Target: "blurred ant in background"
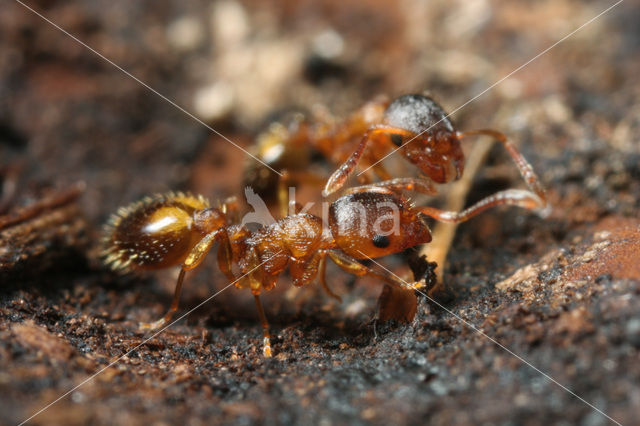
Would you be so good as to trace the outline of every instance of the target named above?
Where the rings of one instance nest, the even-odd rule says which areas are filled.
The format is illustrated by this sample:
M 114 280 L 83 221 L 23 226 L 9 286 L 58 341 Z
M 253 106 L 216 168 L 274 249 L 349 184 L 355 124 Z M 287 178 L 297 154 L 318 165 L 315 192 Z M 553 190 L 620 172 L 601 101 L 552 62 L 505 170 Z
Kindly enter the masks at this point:
M 499 205 L 514 205 L 529 209 L 546 210 L 547 204 L 545 192 L 529 163 L 503 133 L 488 128 L 463 132 L 457 131 L 444 110 L 432 98 L 422 95 L 413 94 L 402 96 L 392 101 L 376 100 L 368 103 L 342 122 L 337 122 L 326 114 L 316 114 L 314 123 L 307 121 L 299 114 L 289 119 L 288 124 L 274 123 L 269 130 L 258 137 L 257 153 L 260 158 L 284 174 L 279 180 L 278 198 L 282 209 L 287 204 L 281 201 L 288 199 L 287 187 L 295 183 L 317 182 L 323 178 L 308 171 L 310 160 L 310 149 L 317 151 L 332 163 L 339 164 L 339 168 L 327 179 L 322 195 L 327 196 L 341 189 L 360 162 L 367 167 L 358 177 L 362 184 L 373 184 L 373 173 L 381 180 L 373 185 L 400 191 L 415 191 L 430 195 L 438 195 L 434 184 L 445 184 L 459 179 L 463 175 L 465 159 L 460 143 L 465 138 L 483 135 L 492 137 L 502 144 L 512 158 L 530 190 L 505 190 L 489 196 L 463 212 L 439 212 L 433 208 L 430 215 L 440 221 L 459 222 L 466 220 L 488 208 Z M 418 178 L 392 176 L 380 162 L 396 150 L 423 174 Z M 261 195 L 274 188 L 265 187 L 264 182 L 274 182 L 268 176 L 271 172 L 264 167 L 248 167 L 245 172 L 245 183 L 260 190 Z

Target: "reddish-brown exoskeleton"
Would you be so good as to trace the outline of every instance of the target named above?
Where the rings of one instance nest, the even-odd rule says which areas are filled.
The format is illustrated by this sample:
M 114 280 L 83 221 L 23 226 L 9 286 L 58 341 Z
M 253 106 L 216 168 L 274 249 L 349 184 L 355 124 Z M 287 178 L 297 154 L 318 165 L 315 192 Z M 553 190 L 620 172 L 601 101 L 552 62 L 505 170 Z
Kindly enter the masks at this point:
M 291 116 L 287 124 L 275 123 L 259 137 L 256 155 L 283 174 L 279 181 L 278 197 L 282 208 L 286 207 L 287 185 L 304 182 L 316 183 L 323 178 L 309 171 L 309 148 L 317 151 L 332 163 L 340 165 L 327 181 L 322 195 L 326 196 L 339 190 L 360 163 L 367 168 L 357 177 L 361 184 L 372 184 L 374 173 L 382 181 L 373 184 L 395 190 L 414 190 L 430 195 L 438 194 L 435 184 L 442 184 L 458 180 L 464 172 L 464 155 L 460 144 L 463 139 L 473 136 L 487 135 L 502 143 L 514 161 L 530 190 L 505 190 L 488 197 L 461 213 L 440 212 L 432 208 L 424 212 L 441 221 L 454 222 L 463 221 L 488 208 L 499 205 L 515 205 L 526 208 L 544 210 L 547 205 L 545 192 L 530 165 L 504 134 L 494 130 L 484 129 L 461 132 L 457 131 L 444 110 L 432 99 L 423 95 L 412 94 L 399 97 L 392 101 L 381 99 L 369 102 L 345 120 L 335 120 L 327 114 L 316 114 L 312 120 L 305 120 L 300 114 Z M 392 176 L 380 161 L 396 149 L 403 157 L 416 166 L 423 176 L 417 178 Z M 247 169 L 246 183 L 264 195 L 268 190 L 260 191 L 261 185 L 277 180 L 268 168 L 259 166 Z
M 244 184 L 253 188 L 262 197 L 267 200 L 272 200 L 277 196 L 283 216 L 287 212 L 288 187 L 307 183 L 321 188 L 329 175 L 324 171 L 318 171 L 317 164 L 313 164 L 314 157 L 321 157 L 333 164 L 339 164 L 346 160 L 353 150 L 354 145 L 370 127 L 380 122 L 388 102 L 382 98 L 368 103 L 343 120 L 339 120 L 331 116 L 328 111 L 316 108 L 311 117 L 299 112 L 283 114 L 280 121 L 272 122 L 265 131 L 258 136 L 252 153 L 262 162 L 249 159 L 244 171 Z M 369 183 L 373 180 L 368 175 L 361 178 L 361 183 Z M 276 175 L 271 169 L 279 170 L 281 176 Z M 387 174 L 381 177 L 388 180 L 391 177 Z
M 461 140 L 471 136 L 484 135 L 492 137 L 501 143 L 513 159 L 530 190 L 511 189 L 502 191 L 485 198 L 462 212 L 449 212 L 427 207 L 420 208 L 423 213 L 440 221 L 449 222 L 462 222 L 491 207 L 501 205 L 514 205 L 529 209 L 539 209 L 543 212 L 547 207 L 546 194 L 531 166 L 504 134 L 495 130 L 483 129 L 462 132 L 456 131 L 446 112 L 431 98 L 421 95 L 405 95 L 396 99 L 387 106 L 379 123 L 372 126 L 366 131 L 354 150 L 327 181 L 322 194 L 326 196 L 340 189 L 361 160 L 385 181 L 375 183 L 375 187 L 383 187 L 395 190 L 414 190 L 430 195 L 438 194 L 434 184 L 447 183 L 458 179 L 462 176 L 464 168 L 464 156 L 461 146 Z M 425 175 L 418 178 L 387 178 L 388 174 L 380 163 L 393 150 L 398 151 Z
M 142 328 L 158 328 L 169 322 L 177 308 L 185 272 L 197 268 L 216 241 L 218 244 L 218 263 L 221 270 L 238 288 L 251 288 L 264 330 L 263 354 L 267 357 L 272 356 L 267 322 L 259 296 L 262 291 L 272 289 L 288 265 L 293 285 L 303 286 L 313 281 L 318 274 L 323 288 L 333 296 L 325 281 L 325 266 L 327 257 L 345 271 L 359 276 L 370 275 L 399 290 L 411 290 L 425 287 L 424 280 L 408 283 L 385 271 L 376 271 L 360 263 L 358 259 L 375 258 L 392 254 L 431 240 L 430 230 L 417 210 L 399 195 L 381 187 L 364 192 L 354 191 L 335 200 L 329 207 L 328 227 L 323 226 L 322 218 L 304 213 L 289 215 L 270 225 L 251 231 L 245 226 L 231 223 L 234 204 L 225 203 L 212 208 L 204 198 L 181 194 L 169 194 L 152 197 L 119 210 L 111 219 L 107 227 L 104 242 L 106 263 L 117 269 L 158 269 L 176 265 L 181 266 L 172 303 L 166 315 L 157 321 L 149 324 L 142 324 Z

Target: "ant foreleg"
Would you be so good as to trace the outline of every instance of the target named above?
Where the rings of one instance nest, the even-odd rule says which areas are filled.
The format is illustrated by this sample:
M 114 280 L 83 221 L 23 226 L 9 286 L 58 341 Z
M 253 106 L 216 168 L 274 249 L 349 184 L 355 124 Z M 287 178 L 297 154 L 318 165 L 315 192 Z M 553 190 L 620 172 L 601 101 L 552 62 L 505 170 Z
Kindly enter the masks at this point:
M 521 175 L 524 179 L 529 189 L 535 193 L 536 197 L 530 197 L 532 200 L 537 198 L 537 205 L 525 208 L 542 210 L 542 214 L 547 214 L 548 205 L 546 196 L 546 192 L 529 162 L 525 159 L 512 142 L 508 139 L 506 135 L 498 131 L 490 129 L 479 129 L 463 132 L 458 132 L 457 136 L 460 139 L 470 136 L 483 135 L 489 136 L 502 143 L 505 148 L 514 161 Z
M 399 138 L 401 144 L 403 137 L 412 135 L 413 133 L 407 130 L 393 127 L 380 127 L 371 129 L 366 132 L 354 151 L 345 162 L 343 162 L 340 166 L 329 178 L 322 193 L 325 197 L 338 190 L 344 185 L 347 179 L 355 169 L 355 167 L 360 160 L 368 143 L 378 141 L 377 143 L 383 143 L 383 138 L 389 135 L 392 142 Z
M 426 284 L 423 280 L 409 283 L 403 280 L 391 273 L 386 271 L 382 272 L 378 272 L 362 264 L 355 259 L 341 252 L 334 250 L 329 250 L 327 253 L 330 258 L 343 270 L 354 275 L 359 276 L 369 275 L 380 279 L 393 286 L 406 290 L 414 290 L 424 288 Z
M 489 208 L 501 205 L 509 205 L 516 206 L 532 210 L 540 207 L 542 200 L 535 194 L 527 190 L 513 189 L 498 192 L 481 200 L 470 207 L 460 212 L 442 210 L 426 206 L 422 207 L 417 207 L 417 210 L 426 215 L 440 221 L 445 222 L 457 223 L 465 221 Z
M 396 192 L 409 191 L 413 191 L 428 195 L 436 195 L 437 191 L 432 182 L 425 179 L 417 178 L 395 178 L 376 183 L 350 188 L 345 190 L 345 194 L 349 194 L 363 192 L 369 192 L 382 189 L 389 190 Z

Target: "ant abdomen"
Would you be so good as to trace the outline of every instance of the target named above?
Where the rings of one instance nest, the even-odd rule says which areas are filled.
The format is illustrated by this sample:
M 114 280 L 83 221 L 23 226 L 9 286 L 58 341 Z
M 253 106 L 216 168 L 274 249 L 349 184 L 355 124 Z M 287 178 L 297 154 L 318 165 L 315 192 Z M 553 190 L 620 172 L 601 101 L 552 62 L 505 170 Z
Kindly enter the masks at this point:
M 176 265 L 182 262 L 192 248 L 202 237 L 200 230 L 196 225 L 195 213 L 205 211 L 209 205 L 205 198 L 188 195 L 170 193 L 146 198 L 141 201 L 122 208 L 110 218 L 105 230 L 104 249 L 105 262 L 116 270 L 143 269 L 157 269 Z

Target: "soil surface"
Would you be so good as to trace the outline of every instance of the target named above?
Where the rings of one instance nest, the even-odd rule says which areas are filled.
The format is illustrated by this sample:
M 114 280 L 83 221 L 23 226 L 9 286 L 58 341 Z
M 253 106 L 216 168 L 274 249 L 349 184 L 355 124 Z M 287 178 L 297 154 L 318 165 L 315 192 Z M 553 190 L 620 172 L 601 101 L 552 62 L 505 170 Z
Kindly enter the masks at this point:
M 238 1 L 27 1 L 28 5 L 141 81 L 136 81 L 14 0 L 3 0 L 0 21 L 0 424 L 97 424 L 391 424 L 637 424 L 640 411 L 640 55 L 640 9 L 634 1 L 624 1 L 512 75 L 504 77 L 612 5 L 608 2 L 475 0 L 463 1 L 302 0 Z M 327 271 L 330 286 L 343 297 L 340 304 L 316 286 L 293 290 L 286 275 L 264 300 L 273 335 L 274 358 L 261 356 L 262 333 L 250 292 L 229 288 L 212 255 L 202 269 L 188 276 L 179 311 L 185 313 L 219 291 L 223 291 L 160 334 L 149 339 L 137 323 L 157 319 L 169 305 L 177 271 L 124 276 L 109 272 L 98 258 L 101 227 L 113 211 L 145 195 L 172 190 L 193 191 L 214 200 L 241 193 L 247 154 L 204 126 L 203 122 L 246 150 L 266 123 L 283 112 L 325 107 L 340 119 L 378 95 L 396 96 L 427 91 L 452 114 L 459 129 L 496 128 L 510 135 L 539 174 L 554 208 L 547 218 L 515 208 L 495 208 L 458 227 L 444 277 L 454 296 L 437 304 L 420 297 L 417 316 L 408 324 L 374 322 L 380 282 L 354 278 L 333 267 Z M 522 187 L 521 178 L 501 146 L 495 146 L 474 181 L 468 204 L 503 188 Z M 380 262 L 408 277 L 403 256 L 389 256 Z M 141 82 L 192 113 L 200 123 L 144 86 Z

